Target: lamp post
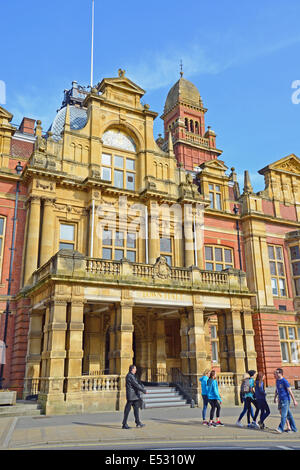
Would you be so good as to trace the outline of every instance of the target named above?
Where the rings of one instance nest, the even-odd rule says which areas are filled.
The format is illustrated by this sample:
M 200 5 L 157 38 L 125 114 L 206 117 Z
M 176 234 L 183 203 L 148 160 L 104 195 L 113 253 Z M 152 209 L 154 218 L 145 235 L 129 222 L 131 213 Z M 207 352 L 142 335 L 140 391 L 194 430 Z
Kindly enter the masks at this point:
M 238 246 L 239 260 L 240 270 L 242 270 L 242 263 L 241 254 L 240 237 L 240 232 L 239 221 L 240 220 L 236 219 L 236 226 L 237 232 Z M 235 215 L 237 215 L 239 211 L 239 208 L 235 205 L 234 204 L 233 211 Z
M 7 298 L 5 314 L 5 322 L 3 339 L 4 347 L 7 348 L 6 342 L 7 334 L 8 322 L 8 318 L 10 311 L 10 303 L 11 285 L 13 280 L 12 278 L 13 262 L 15 247 L 15 237 L 17 217 L 18 203 L 19 188 L 20 184 L 19 178 L 16 185 L 16 195 L 14 212 L 13 223 L 13 229 L 12 236 L 10 260 L 9 273 L 8 283 Z M 3 389 L 2 383 L 4 379 L 3 376 L 4 365 L 2 362 L 0 370 L 0 389 Z M 23 167 L 19 161 L 15 168 L 16 172 L 18 176 L 22 173 Z

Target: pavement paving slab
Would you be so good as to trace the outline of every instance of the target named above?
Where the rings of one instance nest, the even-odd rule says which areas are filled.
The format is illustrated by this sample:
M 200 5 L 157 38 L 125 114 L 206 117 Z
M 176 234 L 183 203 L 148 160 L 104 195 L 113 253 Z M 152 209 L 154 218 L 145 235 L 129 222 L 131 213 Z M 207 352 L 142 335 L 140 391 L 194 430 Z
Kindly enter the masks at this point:
M 263 430 L 246 428 L 246 416 L 243 421 L 245 426 L 241 428 L 235 425 L 240 409 L 234 408 L 224 411 L 224 415 L 221 419 L 225 426 L 214 428 L 210 428 L 202 424 L 201 412 L 199 408 L 184 410 L 178 409 L 155 411 L 147 410 L 142 411 L 141 416 L 142 421 L 146 426 L 142 428 L 136 428 L 131 414 L 128 423 L 131 429 L 123 430 L 121 424 L 123 414 L 120 412 L 77 415 L 43 417 L 35 418 L 1 418 L 0 423 L 0 449 L 27 449 L 53 445 L 61 446 L 69 444 L 100 443 L 104 446 L 114 444 L 118 445 L 142 442 L 162 443 L 179 442 L 209 442 L 213 443 L 226 440 L 234 442 L 246 440 L 256 442 L 278 441 L 278 443 L 293 439 L 300 443 L 300 433 L 289 433 L 277 434 L 275 431 L 278 426 L 280 418 L 277 410 L 273 410 L 266 423 L 268 429 Z M 300 431 L 300 415 L 297 409 L 297 413 L 293 413 L 298 428 Z

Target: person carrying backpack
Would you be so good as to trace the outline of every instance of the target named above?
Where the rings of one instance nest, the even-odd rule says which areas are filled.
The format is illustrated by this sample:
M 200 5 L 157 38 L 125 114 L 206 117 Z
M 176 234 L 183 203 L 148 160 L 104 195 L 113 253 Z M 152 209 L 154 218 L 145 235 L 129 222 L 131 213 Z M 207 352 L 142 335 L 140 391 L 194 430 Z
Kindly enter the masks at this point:
M 249 370 L 247 374 L 249 377 L 245 375 L 241 385 L 240 394 L 241 399 L 244 403 L 244 409 L 241 414 L 238 420 L 237 425 L 241 426 L 240 422 L 244 414 L 244 410 L 247 409 L 247 417 L 248 427 L 259 427 L 254 418 L 252 409 L 251 404 L 253 404 L 257 410 L 257 404 L 254 398 L 254 378 L 253 378 L 256 373 L 257 372 L 253 370 Z M 254 420 L 250 424 L 250 416 Z
M 207 382 L 207 394 L 209 403 L 211 407 L 210 416 L 210 420 L 208 424 L 209 427 L 224 426 L 224 424 L 220 421 L 219 416 L 220 418 L 220 408 L 221 410 L 220 404 L 222 401 L 218 389 L 218 384 L 216 378 L 216 373 L 213 369 L 210 373 L 210 374 L 209 378 Z M 213 421 L 214 415 L 215 409 L 216 411 L 216 415 L 217 421 L 215 422 Z
M 243 424 L 241 423 L 242 419 L 247 412 L 247 404 L 244 398 L 245 390 L 245 389 L 249 390 L 249 383 L 250 375 L 246 372 L 243 377 L 243 378 L 240 390 L 240 400 L 242 404 L 244 404 L 243 410 L 242 411 L 236 423 L 237 426 L 242 427 L 243 427 Z M 252 419 L 254 418 L 254 414 L 251 404 L 250 406 L 250 411 Z

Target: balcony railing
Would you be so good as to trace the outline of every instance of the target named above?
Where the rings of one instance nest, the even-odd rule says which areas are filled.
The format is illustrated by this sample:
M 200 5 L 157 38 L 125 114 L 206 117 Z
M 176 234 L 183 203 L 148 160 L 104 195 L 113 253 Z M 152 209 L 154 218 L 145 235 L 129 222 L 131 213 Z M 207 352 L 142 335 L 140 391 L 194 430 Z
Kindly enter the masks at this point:
M 186 131 L 185 134 L 185 138 L 186 140 L 202 146 L 209 148 L 209 139 L 205 138 L 193 133 Z
M 66 378 L 60 378 L 59 382 L 60 380 L 63 388 L 65 380 L 79 380 L 80 384 L 80 392 L 111 391 L 116 391 L 120 389 L 120 376 L 116 375 L 89 375 L 87 376 L 76 377 Z M 25 378 L 24 383 L 24 398 L 36 396 L 37 397 L 40 392 L 44 392 L 47 390 L 46 385 L 50 380 L 57 380 L 54 378 L 48 378 L 41 377 L 37 378 Z
M 195 266 L 188 267 L 172 267 L 168 265 L 164 257 L 159 257 L 155 264 L 135 263 L 129 261 L 125 259 L 118 261 L 87 257 L 77 252 L 69 250 L 61 250 L 46 263 L 33 273 L 32 284 L 34 285 L 52 276 L 62 275 L 63 277 L 82 278 L 101 281 L 134 283 L 144 285 L 169 285 L 172 287 L 193 288 L 205 290 L 215 290 L 225 292 L 248 292 L 245 273 L 239 270 L 233 269 L 227 269 L 223 271 L 212 271 L 202 270 Z

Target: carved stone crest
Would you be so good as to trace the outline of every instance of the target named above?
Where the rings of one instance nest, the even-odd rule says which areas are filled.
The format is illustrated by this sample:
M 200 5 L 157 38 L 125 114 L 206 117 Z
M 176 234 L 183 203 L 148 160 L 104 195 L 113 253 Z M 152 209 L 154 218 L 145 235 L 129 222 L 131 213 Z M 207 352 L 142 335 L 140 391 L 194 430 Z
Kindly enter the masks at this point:
M 167 279 L 171 277 L 171 269 L 167 263 L 166 258 L 162 256 L 160 256 L 157 260 L 154 266 L 154 277 L 156 277 L 162 279 Z

